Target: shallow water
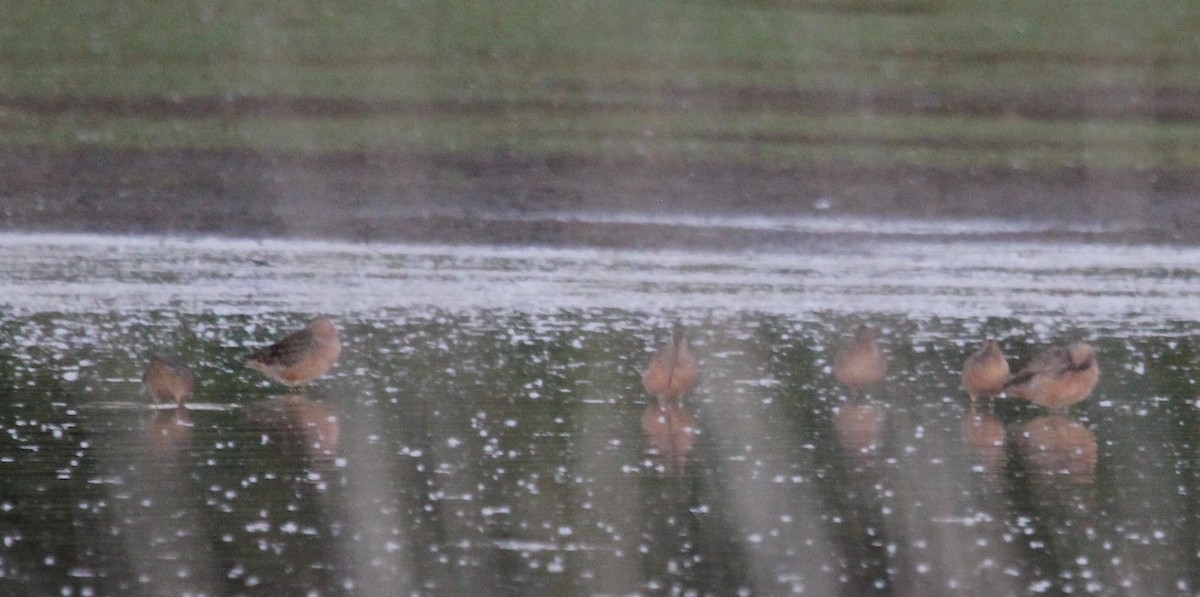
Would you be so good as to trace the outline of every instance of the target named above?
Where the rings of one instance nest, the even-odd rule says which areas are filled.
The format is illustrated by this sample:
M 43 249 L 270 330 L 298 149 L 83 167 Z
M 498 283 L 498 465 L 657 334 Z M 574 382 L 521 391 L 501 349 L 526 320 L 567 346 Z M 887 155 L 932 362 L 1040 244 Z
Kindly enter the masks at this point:
M 0 580 L 6 591 L 33 594 L 477 594 L 712 593 L 899 594 L 1069 592 L 1192 593 L 1200 584 L 1200 472 L 1196 463 L 1200 251 L 1186 248 L 900 240 L 843 241 L 806 254 L 612 251 L 0 235 Z M 1016 368 L 1047 344 L 1087 339 L 1097 347 L 1103 376 L 1092 398 L 1062 416 L 1006 401 L 972 411 L 957 381 L 962 361 L 984 337 L 998 337 Z M 294 395 L 240 365 L 244 356 L 320 312 L 335 317 L 346 345 L 335 372 Z M 642 429 L 650 400 L 640 385 L 640 370 L 677 320 L 686 327 L 703 372 L 681 424 Z M 831 378 L 831 353 L 841 337 L 863 322 L 879 329 L 890 364 L 887 380 L 866 397 L 852 397 Z M 151 410 L 139 392 L 141 371 L 151 354 L 170 354 L 191 365 L 199 383 L 187 411 Z

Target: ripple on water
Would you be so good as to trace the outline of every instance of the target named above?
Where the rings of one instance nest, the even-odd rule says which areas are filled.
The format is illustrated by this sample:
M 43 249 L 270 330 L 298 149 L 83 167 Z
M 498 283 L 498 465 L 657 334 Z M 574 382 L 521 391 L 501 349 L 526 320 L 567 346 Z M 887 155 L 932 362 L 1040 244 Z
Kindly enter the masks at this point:
M 0 280 L 5 317 L 0 323 L 0 473 L 0 574 L 33 590 L 87 585 L 95 592 L 223 593 L 261 586 L 322 593 L 367 587 L 455 592 L 497 585 L 516 592 L 750 591 L 943 593 L 1095 590 L 1106 593 L 1135 582 L 1149 592 L 1174 591 L 1194 566 L 1192 502 L 1200 481 L 1189 466 L 1200 365 L 1194 338 L 1200 260 L 1190 248 L 900 242 L 814 254 L 736 254 L 31 236 L 2 236 L 0 261 L 15 273 Z M 997 337 L 1017 368 L 1047 343 L 1086 338 L 1099 349 L 1103 374 L 1094 397 L 1059 418 L 1003 400 L 972 411 L 958 385 L 959 366 L 984 336 Z M 320 312 L 335 316 L 346 347 L 333 373 L 294 393 L 243 367 L 244 355 Z M 640 371 L 677 319 L 686 327 L 703 371 L 695 393 L 684 401 L 687 441 L 673 443 L 669 416 L 648 431 Z M 830 353 L 843 335 L 865 321 L 878 329 L 890 374 L 864 396 L 851 395 L 832 380 Z M 145 359 L 164 350 L 190 364 L 197 379 L 188 409 L 151 408 L 138 391 Z

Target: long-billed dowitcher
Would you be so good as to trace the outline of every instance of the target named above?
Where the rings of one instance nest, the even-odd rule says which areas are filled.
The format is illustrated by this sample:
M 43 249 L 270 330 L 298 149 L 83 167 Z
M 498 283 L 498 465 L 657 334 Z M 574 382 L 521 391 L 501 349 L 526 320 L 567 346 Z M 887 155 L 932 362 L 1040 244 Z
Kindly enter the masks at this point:
M 193 389 L 193 375 L 188 367 L 176 361 L 156 356 L 149 361 L 142 377 L 143 390 L 156 404 L 169 400 L 175 402 L 177 406 L 182 406 L 190 395 Z
M 1085 343 L 1077 343 L 1067 346 L 1054 347 L 1043 352 L 1007 381 L 1004 388 L 1015 397 L 1024 398 L 1037 405 L 1056 410 L 1061 410 L 1083 400 L 1091 394 L 1098 382 L 1099 370 L 1093 348 Z
M 675 327 L 671 341 L 659 349 L 651 359 L 642 376 L 643 385 L 646 391 L 657 399 L 660 405 L 664 408 L 679 404 L 684 396 L 692 390 L 695 385 L 699 375 L 698 363 L 692 353 L 681 327 Z
M 844 341 L 835 352 L 833 366 L 834 376 L 839 382 L 856 392 L 862 393 L 865 388 L 881 383 L 886 373 L 887 362 L 876 341 L 876 332 L 869 327 L 864 325 L 858 328 L 853 337 Z
M 997 341 L 988 339 L 982 347 L 965 361 L 962 372 L 962 384 L 973 402 L 978 398 L 991 398 L 1001 392 L 1010 374 L 1010 368 Z
M 328 317 L 317 317 L 309 322 L 303 329 L 288 335 L 276 343 L 251 353 L 247 358 L 245 365 L 259 371 L 269 378 L 289 386 L 304 385 L 327 373 L 335 364 L 341 352 L 341 345 L 337 330 Z

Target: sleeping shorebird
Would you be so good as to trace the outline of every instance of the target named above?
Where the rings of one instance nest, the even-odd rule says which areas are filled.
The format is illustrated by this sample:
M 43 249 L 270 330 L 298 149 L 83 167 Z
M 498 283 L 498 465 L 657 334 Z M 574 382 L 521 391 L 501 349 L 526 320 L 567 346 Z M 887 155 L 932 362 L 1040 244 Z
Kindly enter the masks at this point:
M 697 361 L 692 354 L 681 328 L 676 327 L 669 343 L 660 348 L 650 361 L 642 376 L 643 385 L 646 391 L 657 399 L 661 408 L 665 409 L 680 404 L 683 397 L 695 386 L 699 372 Z
M 1010 374 L 1010 368 L 998 343 L 994 340 L 989 339 L 982 347 L 965 361 L 962 373 L 962 383 L 973 403 L 978 398 L 992 398 L 1002 391 Z
M 323 375 L 333 367 L 340 355 L 341 347 L 338 333 L 331 320 L 326 317 L 318 317 L 307 324 L 304 329 L 290 334 L 274 344 L 258 350 L 248 356 L 245 364 L 272 379 L 288 386 L 304 385 Z
M 143 390 L 156 404 L 169 400 L 175 402 L 177 406 L 182 407 L 193 390 L 193 374 L 187 366 L 172 360 L 156 356 L 151 359 L 146 368 L 142 378 Z
M 833 372 L 836 379 L 841 383 L 857 393 L 862 393 L 865 388 L 876 385 L 882 381 L 886 373 L 887 367 L 886 360 L 877 344 L 875 331 L 864 324 L 858 328 L 852 338 L 843 342 L 836 351 L 833 364 Z
M 1051 348 L 1037 356 L 1025 367 L 1006 382 L 1005 389 L 1014 396 L 1024 398 L 1037 405 L 1056 410 L 1062 410 L 1085 399 L 1094 389 L 1099 379 L 1099 370 L 1093 348 L 1085 343 L 1076 343 L 1068 346 Z

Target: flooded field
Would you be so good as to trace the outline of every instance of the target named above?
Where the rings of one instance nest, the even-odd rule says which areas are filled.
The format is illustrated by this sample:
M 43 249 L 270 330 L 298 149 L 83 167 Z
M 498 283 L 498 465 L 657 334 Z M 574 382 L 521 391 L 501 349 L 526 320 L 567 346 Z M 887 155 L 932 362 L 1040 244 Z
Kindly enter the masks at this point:
M 744 253 L 466 247 L 28 235 L 0 235 L 0 586 L 6 594 L 101 595 L 124 594 L 364 595 L 433 594 L 847 594 L 1193 593 L 1200 589 L 1199 326 L 1200 250 L 1194 248 L 932 239 L 902 226 L 895 236 L 848 237 L 807 251 Z M 963 361 L 987 338 L 998 338 L 1015 370 L 1047 346 L 1085 340 L 1095 346 L 1102 376 L 1091 398 L 1061 414 L 1003 399 L 973 407 L 958 382 Z M 245 356 L 320 314 L 334 318 L 344 343 L 337 368 L 311 385 L 288 389 L 243 366 Z M 642 386 L 641 371 L 679 323 L 701 367 L 699 382 L 680 408 L 660 414 Z M 888 363 L 885 381 L 860 395 L 840 386 L 831 372 L 835 347 L 861 324 L 875 328 Z M 141 392 L 141 371 L 160 353 L 189 365 L 197 385 L 186 409 L 153 408 Z

